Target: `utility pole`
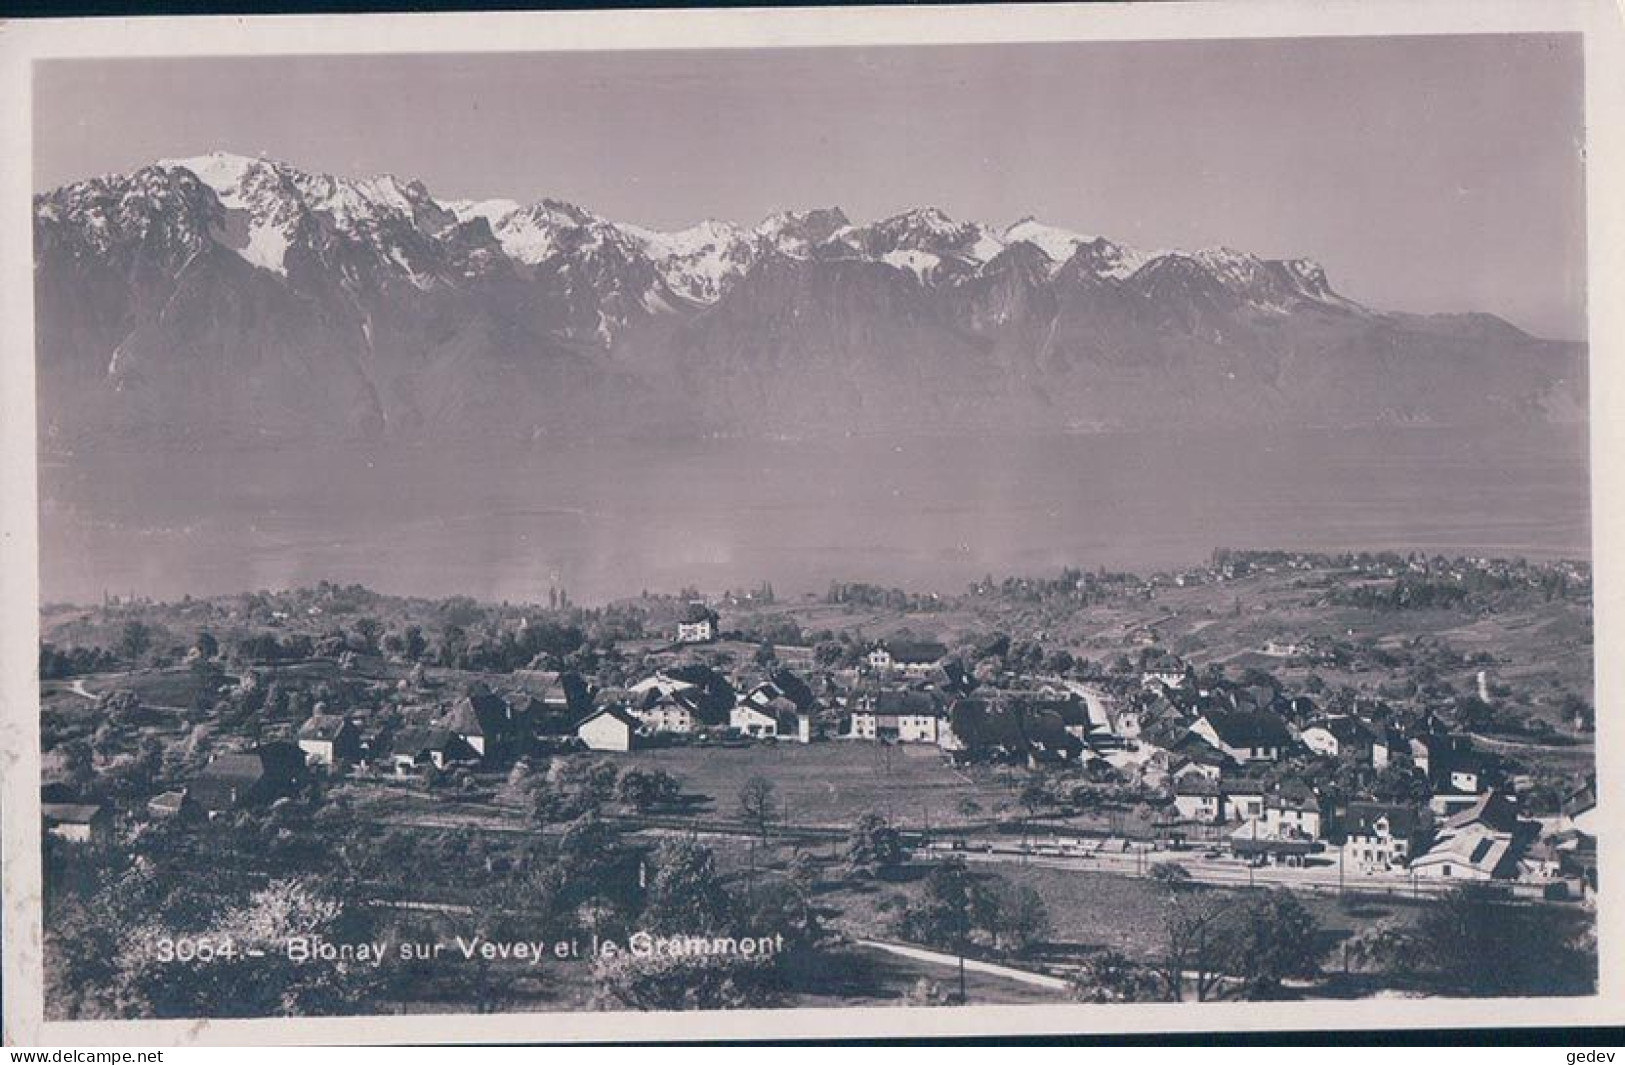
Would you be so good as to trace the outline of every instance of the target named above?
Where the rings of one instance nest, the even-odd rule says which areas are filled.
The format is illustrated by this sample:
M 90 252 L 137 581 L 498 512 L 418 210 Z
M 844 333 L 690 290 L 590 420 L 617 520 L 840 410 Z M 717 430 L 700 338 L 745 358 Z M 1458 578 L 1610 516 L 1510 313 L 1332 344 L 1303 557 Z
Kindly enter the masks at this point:
M 1248 857 L 1249 888 L 1254 887 L 1254 870 L 1257 857 L 1256 845 L 1257 839 L 1257 820 L 1255 817 L 1251 822 L 1251 834 L 1252 840 L 1255 845 Z

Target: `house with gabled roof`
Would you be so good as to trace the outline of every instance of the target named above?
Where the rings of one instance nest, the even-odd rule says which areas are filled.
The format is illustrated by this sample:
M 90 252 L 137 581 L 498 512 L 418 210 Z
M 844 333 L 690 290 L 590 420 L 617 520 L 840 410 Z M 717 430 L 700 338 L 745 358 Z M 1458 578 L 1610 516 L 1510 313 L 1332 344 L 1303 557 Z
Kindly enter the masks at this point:
M 155 820 L 179 819 L 184 820 L 199 813 L 197 805 L 190 797 L 187 788 L 182 787 L 160 793 L 149 798 L 146 807 L 148 816 Z
M 516 731 L 510 718 L 510 705 L 483 685 L 476 686 L 465 696 L 457 701 L 439 723 L 440 727 L 452 733 L 483 759 L 494 759 L 510 753 L 515 743 Z
M 1178 779 L 1174 782 L 1174 805 L 1182 818 L 1203 823 L 1218 823 L 1222 818 L 1223 800 L 1219 781 L 1196 775 Z
M 1170 654 L 1163 654 L 1147 661 L 1142 668 L 1141 677 L 1143 687 L 1159 686 L 1166 689 L 1177 689 L 1183 687 L 1187 679 L 1187 666 L 1178 658 Z
M 866 661 L 870 669 L 882 676 L 888 676 L 898 673 L 908 676 L 923 677 L 933 672 L 939 662 L 948 655 L 948 647 L 936 641 L 895 638 L 876 641 L 866 656 Z
M 576 736 L 588 749 L 598 751 L 631 751 L 636 744 L 639 727 L 638 720 L 619 707 L 606 706 L 590 714 L 576 726 Z
M 1305 746 L 1318 754 L 1333 758 L 1350 757 L 1364 761 L 1368 757 L 1373 740 L 1370 730 L 1359 718 L 1349 715 L 1331 715 L 1313 721 L 1300 730 L 1299 739 Z
M 678 624 L 676 632 L 676 642 L 686 644 L 707 643 L 715 639 L 718 633 L 719 615 L 703 602 L 696 601 L 689 604 L 682 619 Z
M 1421 823 L 1416 810 L 1405 805 L 1370 801 L 1355 801 L 1347 804 L 1340 818 L 1343 832 L 1342 859 L 1347 870 L 1362 872 L 1386 872 L 1406 866 L 1422 842 Z
M 106 843 L 113 837 L 113 813 L 106 805 L 99 803 L 63 803 L 45 802 L 40 805 L 45 835 L 73 843 Z
M 396 734 L 391 743 L 390 763 L 396 777 L 411 777 L 427 768 L 442 770 L 457 762 L 473 762 L 480 759 L 480 753 L 471 746 L 456 732 L 441 726 L 418 726 L 404 729 Z
M 1300 781 L 1285 781 L 1265 796 L 1263 821 L 1266 828 L 1278 835 L 1318 840 L 1322 837 L 1323 821 L 1321 799 L 1312 788 Z
M 360 732 L 353 723 L 341 715 L 331 714 L 314 714 L 301 725 L 297 735 L 297 745 L 305 753 L 307 764 L 326 766 L 342 765 L 356 760 L 361 755 Z
M 1519 859 L 1532 834 L 1518 820 L 1516 812 L 1499 792 L 1492 790 L 1481 796 L 1472 806 L 1449 817 L 1439 829 L 1433 845 L 1411 863 L 1412 873 L 1419 877 L 1475 881 L 1516 878 L 1519 871 Z
M 1208 710 L 1191 725 L 1191 731 L 1239 764 L 1279 760 L 1294 744 L 1293 738 L 1280 718 L 1266 711 L 1230 711 Z
M 947 710 L 945 700 L 935 691 L 898 688 L 888 688 L 863 693 L 851 711 L 848 735 L 853 738 L 910 743 L 940 743 L 942 731 L 947 727 Z
M 636 719 L 641 730 L 650 734 L 690 734 L 704 726 L 704 719 L 701 713 L 702 693 L 696 686 L 687 685 L 670 689 L 650 689 L 623 709 Z
M 1262 819 L 1264 815 L 1265 803 L 1269 790 L 1261 780 L 1247 777 L 1231 777 L 1221 781 L 1221 793 L 1223 798 L 1222 817 L 1225 822 L 1236 823 Z
M 219 753 L 195 775 L 187 793 L 210 818 L 237 808 L 267 804 L 294 791 L 305 782 L 307 775 L 304 752 L 293 744 L 275 740 L 248 751 Z
M 1437 816 L 1448 817 L 1475 806 L 1480 797 L 1491 791 L 1497 772 L 1497 764 L 1492 756 L 1475 750 L 1468 744 L 1464 743 L 1436 751 L 1430 756 L 1428 776 L 1434 790 L 1429 804 Z

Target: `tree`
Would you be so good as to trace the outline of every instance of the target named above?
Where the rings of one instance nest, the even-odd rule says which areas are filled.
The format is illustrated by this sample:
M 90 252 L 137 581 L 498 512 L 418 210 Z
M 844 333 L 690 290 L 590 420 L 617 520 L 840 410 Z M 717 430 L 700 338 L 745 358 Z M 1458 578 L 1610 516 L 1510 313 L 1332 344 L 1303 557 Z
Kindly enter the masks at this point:
M 1248 899 L 1238 908 L 1228 922 L 1222 951 L 1225 968 L 1243 980 L 1243 994 L 1250 998 L 1277 997 L 1283 980 L 1292 977 L 1311 977 L 1319 971 L 1319 926 L 1314 917 L 1292 893 L 1285 889 L 1277 889 Z
M 274 880 L 239 904 L 230 906 L 199 930 L 158 924 L 150 915 L 132 927 L 116 960 L 115 996 L 130 1014 L 155 1017 L 319 1015 L 364 1012 L 380 999 L 388 968 L 346 959 L 320 964 L 303 962 L 289 952 L 291 943 L 322 938 L 335 942 L 365 942 L 371 934 L 366 922 L 304 880 Z M 231 952 L 194 960 L 166 959 L 154 946 L 183 935 L 195 943 L 231 944 Z
M 225 677 L 224 671 L 218 662 L 212 658 L 200 657 L 191 662 L 190 671 L 194 687 L 192 709 L 207 709 L 213 705 Z
M 675 800 L 680 793 L 680 786 L 677 780 L 664 770 L 659 769 L 647 770 L 633 766 L 622 771 L 617 784 L 616 793 L 619 801 L 642 813 Z
M 1101 1004 L 1158 1001 L 1169 997 L 1163 982 L 1155 972 L 1135 963 L 1119 951 L 1107 949 L 1090 956 L 1071 980 L 1074 996 L 1081 1001 Z
M 207 629 L 198 633 L 194 645 L 195 649 L 202 657 L 210 659 L 217 657 L 219 653 L 219 642 Z
M 379 619 L 369 616 L 364 616 L 355 621 L 353 628 L 360 645 L 356 649 L 366 654 L 373 655 L 378 654 L 378 640 L 384 629 L 383 623 Z
M 1151 879 L 1170 888 L 1175 888 L 1190 881 L 1191 875 L 1188 869 L 1180 863 L 1168 861 L 1154 863 L 1149 870 Z
M 901 835 L 884 816 L 873 810 L 860 816 L 854 827 L 849 841 L 846 858 L 849 871 L 855 876 L 866 877 L 889 872 L 902 864 L 905 854 Z
M 768 979 L 769 964 L 762 956 L 747 958 L 736 955 L 660 954 L 641 956 L 625 953 L 597 960 L 594 965 L 595 999 L 603 1008 L 671 1011 L 758 1008 L 772 1005 L 778 999 Z
M 428 648 L 428 643 L 420 626 L 410 625 L 405 628 L 402 638 L 402 650 L 405 657 L 410 661 L 417 662 L 426 652 Z
M 585 775 L 585 788 L 597 805 L 607 802 L 614 798 L 620 773 L 615 764 L 607 759 L 592 763 Z
M 756 828 L 765 844 L 771 825 L 778 817 L 779 805 L 776 796 L 776 788 L 772 781 L 762 776 L 753 776 L 740 786 L 738 794 L 738 808 L 743 819 Z
M 1459 991 L 1478 996 L 1594 993 L 1597 977 L 1594 926 L 1588 917 L 1560 907 L 1520 904 L 1487 885 L 1463 885 L 1429 905 L 1416 922 L 1413 940 L 1420 965 Z
M 116 648 L 119 656 L 128 663 L 135 664 L 153 645 L 155 635 L 151 627 L 138 620 L 129 620 L 122 626 Z
M 1221 945 L 1225 905 L 1219 897 L 1201 893 L 1182 893 L 1169 897 L 1164 914 L 1162 951 L 1156 962 L 1157 971 L 1171 1001 L 1183 1001 L 1187 979 L 1191 980 L 1198 1001 L 1208 1001 L 1220 986 L 1222 957 Z
M 649 858 L 652 873 L 649 877 L 643 916 L 644 923 L 651 931 L 698 935 L 724 931 L 732 912 L 732 903 L 716 871 L 714 857 L 710 849 L 691 841 L 678 839 L 663 842 Z
M 976 926 L 987 934 L 992 948 L 1000 954 L 1019 955 L 1026 952 L 1049 932 L 1050 926 L 1047 910 L 1042 899 L 1032 887 L 995 878 L 977 894 Z
M 1023 786 L 1017 799 L 1027 814 L 1023 822 L 1023 844 L 1027 844 L 1030 834 L 1033 820 L 1038 812 L 1050 804 L 1051 798 L 1048 790 L 1041 779 L 1031 779 Z
M 903 910 L 898 923 L 900 933 L 912 941 L 953 951 L 959 958 L 959 1002 L 966 999 L 964 962 L 978 910 L 985 911 L 987 904 L 980 894 L 977 884 L 963 861 L 949 858 L 934 865 L 926 877 L 921 894 Z

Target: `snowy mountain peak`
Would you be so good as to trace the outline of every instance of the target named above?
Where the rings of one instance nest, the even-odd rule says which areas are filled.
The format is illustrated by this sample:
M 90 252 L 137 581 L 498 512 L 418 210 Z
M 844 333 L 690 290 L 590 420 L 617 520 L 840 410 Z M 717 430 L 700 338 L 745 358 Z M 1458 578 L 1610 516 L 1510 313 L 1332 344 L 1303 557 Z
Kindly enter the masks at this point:
M 187 158 L 159 160 L 155 165 L 166 170 L 181 168 L 189 171 L 218 193 L 226 193 L 240 188 L 250 173 L 258 167 L 277 165 L 267 160 L 245 156 L 220 150 L 216 150 L 205 154 Z
M 813 247 L 829 241 L 836 233 L 851 227 L 850 219 L 839 206 L 777 213 L 762 221 L 752 232 L 783 254 L 798 257 L 806 255 Z
M 1005 244 L 1029 243 L 1040 249 L 1058 266 L 1071 258 L 1079 246 L 1087 242 L 1088 238 L 1076 232 L 1040 222 L 1032 216 L 1027 216 L 1005 228 L 1001 236 Z

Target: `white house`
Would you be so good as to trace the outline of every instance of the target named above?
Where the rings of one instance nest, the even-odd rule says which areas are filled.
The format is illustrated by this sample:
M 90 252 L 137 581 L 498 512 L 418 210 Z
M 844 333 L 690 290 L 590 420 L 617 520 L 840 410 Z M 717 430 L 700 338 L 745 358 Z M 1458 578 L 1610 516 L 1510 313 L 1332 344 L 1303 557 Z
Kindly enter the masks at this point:
M 1483 794 L 1473 806 L 1450 817 L 1440 829 L 1432 847 L 1411 862 L 1412 873 L 1419 877 L 1459 880 L 1511 879 L 1519 874 L 1516 814 L 1496 791 Z
M 704 643 L 715 639 L 715 624 L 710 618 L 703 618 L 693 622 L 679 622 L 677 633 L 677 641 L 681 643 Z
M 867 663 L 871 670 L 882 676 L 901 675 L 915 678 L 928 676 L 948 653 L 946 646 L 933 641 L 881 640 L 874 645 L 866 657 Z
M 1171 689 L 1181 687 L 1186 681 L 1186 666 L 1176 658 L 1166 657 L 1147 664 L 1142 673 L 1142 685 L 1147 687 L 1158 684 Z
M 1267 796 L 1264 805 L 1264 825 L 1271 834 L 1284 838 L 1305 838 L 1318 841 L 1322 833 L 1322 815 L 1318 798 L 1309 788 L 1287 785 Z
M 1262 784 L 1254 781 L 1238 780 L 1222 785 L 1222 818 L 1227 822 L 1242 822 L 1262 819 L 1264 815 L 1266 792 Z
M 662 695 L 646 704 L 633 706 L 628 711 L 637 721 L 643 730 L 649 733 L 689 734 L 695 731 L 698 723 L 693 704 L 678 695 Z
M 1202 776 L 1192 776 L 1178 780 L 1175 785 L 1174 804 L 1182 819 L 1211 823 L 1221 820 L 1223 801 L 1220 788 L 1217 782 Z
M 55 803 L 42 803 L 41 808 L 45 831 L 48 835 L 73 843 L 105 842 L 112 834 L 112 816 L 107 807 L 97 804 Z
M 1300 731 L 1299 740 L 1312 751 L 1325 756 L 1334 758 L 1349 754 L 1362 754 L 1371 742 L 1370 733 L 1358 719 L 1347 715 L 1335 715 L 1312 723 Z
M 1355 802 L 1349 804 L 1343 817 L 1345 837 L 1342 849 L 1342 859 L 1346 869 L 1366 873 L 1389 871 L 1406 866 L 1413 855 L 1417 840 L 1418 824 L 1415 811 L 1403 806 L 1377 803 Z
M 618 708 L 608 707 L 595 712 L 579 723 L 576 729 L 576 735 L 589 749 L 601 751 L 628 751 L 632 749 L 638 722 Z
M 349 720 L 337 715 L 318 714 L 307 719 L 300 728 L 297 739 L 298 747 L 305 753 L 307 764 L 330 766 L 352 760 L 360 754 L 359 732 Z
M 719 616 L 702 602 L 690 603 L 687 612 L 677 626 L 677 643 L 705 643 L 713 640 L 717 637 Z
M 730 711 L 730 729 L 741 734 L 759 738 L 776 737 L 778 733 L 778 716 L 772 712 L 748 703 L 740 703 Z
M 949 730 L 943 703 L 934 693 L 909 690 L 886 690 L 862 698 L 857 707 L 852 710 L 848 735 L 853 738 L 890 740 L 896 742 L 941 744 L 942 733 Z

